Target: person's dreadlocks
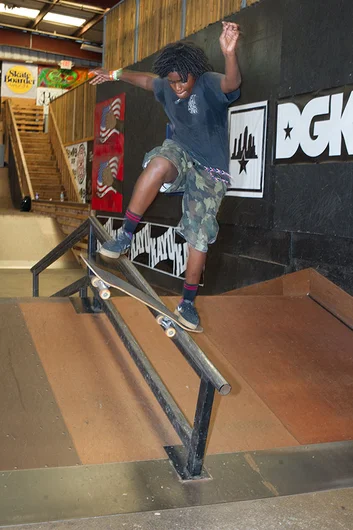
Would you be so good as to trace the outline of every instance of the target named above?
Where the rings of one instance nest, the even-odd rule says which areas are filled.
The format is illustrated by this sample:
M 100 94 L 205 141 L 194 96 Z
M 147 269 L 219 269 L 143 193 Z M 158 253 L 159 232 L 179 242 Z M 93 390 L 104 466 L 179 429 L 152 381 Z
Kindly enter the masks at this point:
M 191 43 L 178 42 L 167 45 L 162 51 L 153 64 L 153 72 L 161 78 L 167 77 L 170 72 L 177 72 L 180 76 L 183 82 L 187 82 L 188 74 L 190 74 L 196 79 L 200 77 L 203 73 L 214 70 L 210 64 L 209 64 L 207 56 L 202 49 Z

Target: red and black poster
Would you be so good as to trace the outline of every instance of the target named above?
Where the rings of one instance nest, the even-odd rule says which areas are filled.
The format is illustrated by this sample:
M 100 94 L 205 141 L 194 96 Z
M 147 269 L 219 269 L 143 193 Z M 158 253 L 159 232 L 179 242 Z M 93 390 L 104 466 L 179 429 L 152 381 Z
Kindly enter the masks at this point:
M 94 142 L 94 151 L 92 181 L 92 209 L 101 211 L 122 212 L 122 186 L 124 166 L 124 126 L 125 104 L 125 94 L 121 94 L 117 96 L 96 105 L 95 109 Z

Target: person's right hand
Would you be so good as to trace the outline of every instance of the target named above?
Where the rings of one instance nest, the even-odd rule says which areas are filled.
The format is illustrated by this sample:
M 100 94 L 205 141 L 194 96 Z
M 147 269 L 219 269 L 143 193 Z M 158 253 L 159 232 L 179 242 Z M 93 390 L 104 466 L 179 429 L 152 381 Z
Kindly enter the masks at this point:
M 98 69 L 92 70 L 88 73 L 88 77 L 93 79 L 90 80 L 90 84 L 94 85 L 101 84 L 108 81 L 113 81 L 113 79 L 110 71 L 105 69 L 100 68 Z

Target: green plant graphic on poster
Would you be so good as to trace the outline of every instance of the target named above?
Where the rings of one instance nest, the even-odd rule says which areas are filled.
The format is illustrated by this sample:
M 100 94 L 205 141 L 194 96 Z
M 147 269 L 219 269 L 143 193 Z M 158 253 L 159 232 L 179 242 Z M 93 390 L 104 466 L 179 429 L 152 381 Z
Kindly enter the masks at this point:
M 46 67 L 39 68 L 38 81 L 38 87 L 45 87 L 65 89 L 70 89 L 82 83 L 88 79 L 88 70 L 76 68 L 71 70 L 62 70 L 58 68 Z

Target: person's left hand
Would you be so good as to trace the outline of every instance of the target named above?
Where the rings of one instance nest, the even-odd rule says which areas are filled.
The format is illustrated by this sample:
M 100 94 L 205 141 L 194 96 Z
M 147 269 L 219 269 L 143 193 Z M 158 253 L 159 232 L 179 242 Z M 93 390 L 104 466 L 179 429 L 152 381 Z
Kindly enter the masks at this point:
M 234 54 L 240 34 L 240 28 L 236 23 L 226 22 L 223 21 L 223 30 L 219 40 L 220 40 L 220 44 L 223 55 L 230 55 Z

